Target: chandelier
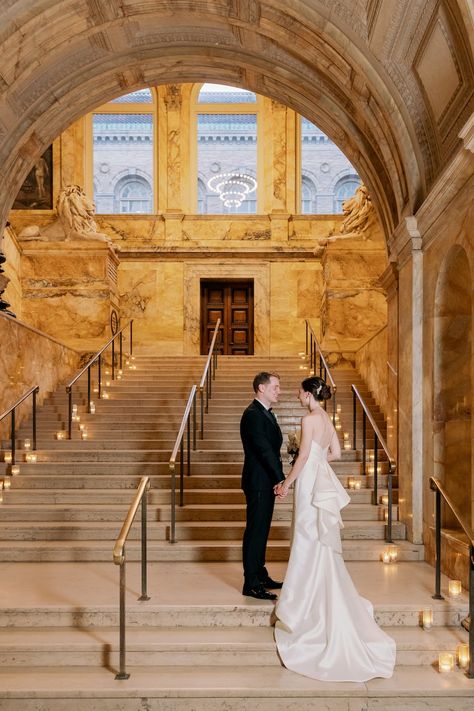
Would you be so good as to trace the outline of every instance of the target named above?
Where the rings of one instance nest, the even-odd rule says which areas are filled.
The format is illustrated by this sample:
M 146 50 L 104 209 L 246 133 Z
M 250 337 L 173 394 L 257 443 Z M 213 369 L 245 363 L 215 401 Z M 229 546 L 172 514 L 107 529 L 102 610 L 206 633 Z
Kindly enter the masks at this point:
M 223 202 L 225 207 L 239 207 L 249 194 L 255 191 L 257 186 L 257 181 L 251 176 L 244 173 L 231 172 L 229 173 L 221 173 L 210 178 L 207 184 L 209 189 L 219 195 L 219 197 Z

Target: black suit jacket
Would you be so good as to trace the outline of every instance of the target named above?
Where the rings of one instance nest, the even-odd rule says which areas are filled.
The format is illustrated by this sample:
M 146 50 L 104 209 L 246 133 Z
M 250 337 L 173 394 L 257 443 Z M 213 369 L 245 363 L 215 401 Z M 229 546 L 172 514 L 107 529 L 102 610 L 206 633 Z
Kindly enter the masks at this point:
M 255 490 L 272 490 L 274 486 L 285 478 L 283 471 L 280 451 L 283 440 L 280 428 L 274 417 L 258 400 L 254 400 L 246 409 L 241 417 L 240 431 L 244 452 L 244 463 L 242 475 L 242 488 L 244 492 Z

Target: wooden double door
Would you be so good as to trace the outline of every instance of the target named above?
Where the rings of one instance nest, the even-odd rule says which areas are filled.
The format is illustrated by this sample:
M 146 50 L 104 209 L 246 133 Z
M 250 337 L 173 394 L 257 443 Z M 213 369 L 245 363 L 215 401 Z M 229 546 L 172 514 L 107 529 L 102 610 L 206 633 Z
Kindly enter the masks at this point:
M 252 355 L 254 351 L 254 287 L 253 280 L 201 280 L 201 354 L 207 354 L 217 320 L 221 319 L 217 343 L 218 352 L 225 355 Z

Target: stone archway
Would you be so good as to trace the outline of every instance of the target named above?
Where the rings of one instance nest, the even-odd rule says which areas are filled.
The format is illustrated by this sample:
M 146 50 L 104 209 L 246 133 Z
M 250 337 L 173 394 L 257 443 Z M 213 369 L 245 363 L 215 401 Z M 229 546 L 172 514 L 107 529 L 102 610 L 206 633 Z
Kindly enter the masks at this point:
M 472 320 L 473 314 L 472 293 L 472 274 L 465 250 L 456 244 L 448 253 L 438 279 L 435 300 L 434 341 L 434 474 L 443 481 L 447 491 L 467 522 L 472 522 L 472 502 L 474 486 L 472 460 L 471 400 L 472 382 Z M 447 510 L 444 522 L 445 528 L 458 528 L 454 518 Z

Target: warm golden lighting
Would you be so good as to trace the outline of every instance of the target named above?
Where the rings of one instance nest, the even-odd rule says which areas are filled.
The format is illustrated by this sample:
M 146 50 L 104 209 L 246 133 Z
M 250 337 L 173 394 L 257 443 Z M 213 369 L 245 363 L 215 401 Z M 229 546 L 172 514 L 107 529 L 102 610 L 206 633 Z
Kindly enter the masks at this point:
M 110 387 L 111 382 L 110 380 L 106 380 L 105 383 L 106 386 L 109 387 Z
M 88 433 L 86 429 L 85 429 L 81 431 L 81 438 L 84 440 L 88 439 Z
M 457 656 L 458 664 L 461 669 L 467 669 L 469 665 L 470 658 L 469 657 L 469 644 L 460 644 L 457 648 Z
M 454 667 L 454 655 L 450 652 L 439 652 L 439 673 L 445 673 L 453 671 Z
M 106 391 L 105 390 L 102 394 L 102 398 L 105 399 L 109 399 L 109 393 Z
M 72 415 L 75 416 L 76 416 L 78 411 L 78 407 L 77 404 L 73 404 L 72 409 Z
M 382 553 L 382 560 L 384 564 L 390 564 L 391 562 L 390 554 L 388 550 L 387 550 Z
M 389 518 L 388 513 L 389 515 L 388 509 L 385 509 L 384 512 L 384 521 L 387 522 L 388 520 L 388 516 Z
M 390 559 L 391 557 L 391 562 L 396 562 L 398 557 L 398 547 L 394 545 L 390 545 L 388 551 L 389 549 Z
M 65 432 L 63 431 L 58 431 L 56 434 L 56 439 L 59 440 L 64 440 L 65 438 Z
M 460 596 L 462 592 L 462 588 L 461 581 L 459 580 L 450 580 L 448 584 L 448 592 L 450 597 L 458 597 Z
M 17 465 L 13 465 L 11 468 L 11 475 L 14 476 L 18 475 L 20 472 L 20 467 Z
M 427 630 L 431 629 L 433 622 L 433 611 L 431 607 L 423 609 L 422 614 L 422 625 L 425 630 Z
M 25 455 L 25 461 L 28 463 L 36 463 L 37 461 L 37 454 L 35 453 L 30 452 Z
M 80 416 L 78 415 L 73 415 L 72 417 L 72 421 L 76 422 L 80 422 Z
M 81 423 L 79 426 L 80 431 L 84 431 L 86 427 L 84 423 Z
M 381 498 L 381 503 L 386 506 L 388 505 L 388 495 L 383 495 Z
M 349 439 L 350 437 L 349 432 L 344 432 L 343 437 L 344 441 L 350 440 Z
M 99 388 L 98 386 L 94 386 L 93 391 L 94 393 L 98 393 L 99 392 Z
M 352 449 L 351 442 L 350 440 L 345 440 L 344 443 L 344 450 L 348 450 Z
M 91 401 L 90 406 L 90 414 L 95 414 L 96 410 L 95 402 Z
M 7 464 L 11 464 L 12 462 L 12 453 L 10 452 L 5 452 L 4 455 L 4 462 Z
M 340 422 L 336 422 L 335 427 L 336 430 L 340 431 L 342 428 L 342 424 Z
M 349 489 L 355 489 L 355 480 L 353 477 L 349 477 L 348 481 L 348 485 L 347 483 Z
M 30 439 L 26 439 L 24 440 L 24 444 L 23 446 L 24 450 L 30 450 L 31 448 L 31 443 Z
M 354 486 L 355 490 L 360 490 L 361 488 L 361 484 L 362 484 L 361 480 L 355 480 L 354 482 Z
M 342 406 L 339 404 L 337 404 L 336 411 L 337 414 L 340 414 L 342 411 Z

